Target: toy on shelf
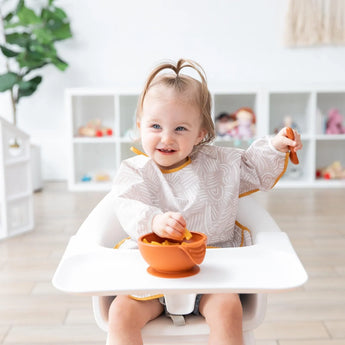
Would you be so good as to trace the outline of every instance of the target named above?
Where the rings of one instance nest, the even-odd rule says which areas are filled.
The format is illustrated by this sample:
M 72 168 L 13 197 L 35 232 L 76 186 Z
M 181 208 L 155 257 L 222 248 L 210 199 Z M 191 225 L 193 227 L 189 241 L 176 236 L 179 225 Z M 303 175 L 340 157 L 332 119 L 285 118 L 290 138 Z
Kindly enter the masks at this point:
M 294 123 L 292 116 L 288 115 L 286 116 L 285 116 L 281 124 L 276 128 L 275 127 L 274 133 L 277 134 L 281 129 L 285 127 L 289 127 L 299 132 L 300 132 L 299 127 L 295 121 Z
M 343 124 L 344 122 L 343 116 L 340 113 L 338 109 L 334 108 L 333 108 L 329 110 L 328 115 L 326 126 L 326 134 L 344 134 L 345 132 L 345 128 Z
M 103 127 L 100 119 L 95 119 L 90 121 L 89 120 L 86 125 L 79 128 L 78 133 L 80 136 L 93 137 L 97 137 L 110 136 L 114 133 L 110 127 Z
M 323 178 L 328 180 L 333 179 L 345 179 L 345 169 L 340 162 L 341 161 L 334 161 L 332 164 L 324 168 L 316 170 L 316 177 L 319 178 Z
M 215 122 L 216 132 L 218 136 L 223 137 L 233 137 L 234 135 L 234 128 L 236 127 L 235 120 L 236 119 L 235 114 L 231 114 L 224 112 L 222 112 L 216 117 Z
M 81 177 L 81 182 L 89 182 L 93 179 L 92 178 L 90 175 L 86 174 Z
M 85 173 L 80 179 L 80 181 L 85 183 L 90 182 L 108 182 L 112 179 L 111 178 L 110 174 L 103 172 L 99 172 L 94 174 Z
M 256 120 L 254 111 L 250 108 L 246 107 L 243 107 L 238 109 L 235 113 L 231 114 L 223 112 L 219 114 L 216 118 L 216 131 L 219 137 L 223 137 L 227 136 L 236 140 L 251 140 L 255 135 L 255 124 Z
M 256 119 L 254 111 L 251 108 L 247 107 L 243 107 L 238 109 L 235 113 L 236 119 L 235 124 L 236 122 L 236 132 L 235 137 L 238 139 L 246 139 L 244 140 L 252 139 L 255 135 L 255 127 Z
M 95 181 L 98 182 L 107 182 L 111 180 L 110 175 L 106 173 L 96 173 L 94 177 Z

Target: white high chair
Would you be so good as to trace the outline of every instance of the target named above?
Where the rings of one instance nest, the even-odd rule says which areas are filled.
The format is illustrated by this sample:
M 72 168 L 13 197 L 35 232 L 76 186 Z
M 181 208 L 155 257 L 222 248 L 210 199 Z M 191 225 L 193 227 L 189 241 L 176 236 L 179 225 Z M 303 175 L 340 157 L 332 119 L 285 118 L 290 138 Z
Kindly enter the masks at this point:
M 238 222 L 250 229 L 254 242 L 253 246 L 242 248 L 207 249 L 206 255 L 199 274 L 189 278 L 170 279 L 153 277 L 145 271 L 147 266 L 136 249 L 122 250 L 113 250 L 114 245 L 127 236 L 116 218 L 109 193 L 93 210 L 70 241 L 53 279 L 53 284 L 56 288 L 69 293 L 92 295 L 95 319 L 100 328 L 107 331 L 108 311 L 115 294 L 129 294 L 141 292 L 164 293 L 169 311 L 174 314 L 183 314 L 193 306 L 196 293 L 240 292 L 243 309 L 243 333 L 245 345 L 255 345 L 253 332 L 263 321 L 266 309 L 266 292 L 294 289 L 307 281 L 307 275 L 291 245 L 287 235 L 281 231 L 269 214 L 250 196 L 242 197 L 239 203 Z M 144 344 L 207 344 L 209 329 L 202 316 L 188 315 L 184 326 L 175 326 L 170 319 L 163 315 L 147 324 L 142 331 Z

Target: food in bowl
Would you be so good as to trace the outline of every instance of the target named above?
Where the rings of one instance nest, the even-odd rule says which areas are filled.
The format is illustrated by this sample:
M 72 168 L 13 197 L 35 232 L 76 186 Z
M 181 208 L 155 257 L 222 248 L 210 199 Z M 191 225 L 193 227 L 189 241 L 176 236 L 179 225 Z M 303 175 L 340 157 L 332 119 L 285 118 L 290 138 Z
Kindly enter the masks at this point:
M 198 265 L 200 265 L 204 259 L 206 252 L 207 237 L 205 234 L 196 232 L 191 232 L 191 237 L 187 240 L 186 238 L 181 242 L 170 239 L 160 237 L 154 233 L 147 234 L 140 237 L 138 241 L 139 250 L 144 259 L 149 265 L 148 272 L 153 275 L 161 277 L 173 278 L 190 276 L 198 273 L 200 269 Z M 170 245 L 164 245 L 165 241 L 169 241 Z

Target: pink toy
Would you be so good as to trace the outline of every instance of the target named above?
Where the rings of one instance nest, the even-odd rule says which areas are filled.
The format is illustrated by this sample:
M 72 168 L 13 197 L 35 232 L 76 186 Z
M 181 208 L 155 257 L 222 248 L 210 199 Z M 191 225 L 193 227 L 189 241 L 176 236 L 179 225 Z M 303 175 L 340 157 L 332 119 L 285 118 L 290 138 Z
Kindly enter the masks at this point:
M 343 125 L 344 120 L 338 109 L 334 108 L 333 108 L 329 110 L 327 123 L 326 134 L 344 134 L 345 132 L 345 128 Z

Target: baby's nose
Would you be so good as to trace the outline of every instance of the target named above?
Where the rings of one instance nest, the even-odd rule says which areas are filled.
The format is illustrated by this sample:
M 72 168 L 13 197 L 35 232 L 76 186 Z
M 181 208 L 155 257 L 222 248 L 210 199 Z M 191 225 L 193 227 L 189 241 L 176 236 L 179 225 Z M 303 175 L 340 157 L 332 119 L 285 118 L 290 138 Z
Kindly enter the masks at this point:
M 163 143 L 167 144 L 172 142 L 173 140 L 173 135 L 168 131 L 164 131 L 163 133 L 162 131 L 161 139 L 162 143 Z

